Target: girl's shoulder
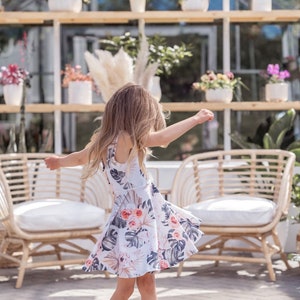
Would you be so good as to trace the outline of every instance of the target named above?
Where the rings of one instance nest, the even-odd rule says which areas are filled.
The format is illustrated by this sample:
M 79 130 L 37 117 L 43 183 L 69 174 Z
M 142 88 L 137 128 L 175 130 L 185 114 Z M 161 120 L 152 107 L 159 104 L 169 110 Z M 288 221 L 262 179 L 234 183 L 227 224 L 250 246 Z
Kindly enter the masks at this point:
M 121 163 L 125 163 L 128 159 L 130 155 L 131 149 L 132 151 L 133 144 L 130 135 L 125 131 L 121 131 L 116 140 L 115 149 L 115 157 L 117 161 Z

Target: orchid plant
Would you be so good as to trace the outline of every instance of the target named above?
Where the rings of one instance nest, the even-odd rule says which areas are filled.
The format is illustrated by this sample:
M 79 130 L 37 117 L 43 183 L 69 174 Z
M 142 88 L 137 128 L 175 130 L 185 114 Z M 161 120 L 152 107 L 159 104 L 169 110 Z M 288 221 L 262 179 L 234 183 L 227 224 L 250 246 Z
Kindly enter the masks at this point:
M 26 85 L 29 85 L 29 76 L 30 78 L 29 72 L 22 68 L 21 68 L 16 64 L 9 64 L 8 67 L 4 66 L 1 67 L 0 76 L 0 84 L 3 85 L 19 85 L 25 82 Z
M 69 64 L 66 64 L 65 69 L 62 71 L 61 72 L 62 75 L 64 75 L 62 83 L 62 87 L 68 87 L 70 82 L 73 81 L 92 81 L 93 83 L 93 80 L 90 74 L 84 74 L 82 73 L 82 69 L 80 65 L 75 65 L 77 66 L 73 67 Z
M 283 83 L 285 80 L 286 79 L 290 77 L 290 72 L 287 70 L 280 70 L 280 68 L 279 64 L 269 64 L 266 71 L 262 73 L 262 76 L 268 81 L 266 82 L 271 84 L 278 83 Z
M 228 72 L 224 74 L 220 73 L 215 73 L 214 71 L 208 70 L 205 74 L 200 77 L 200 81 L 198 82 L 194 82 L 193 85 L 193 89 L 205 91 L 209 89 L 228 88 L 232 89 L 233 90 L 238 86 L 243 84 L 240 77 L 235 77 L 233 73 L 232 72 Z

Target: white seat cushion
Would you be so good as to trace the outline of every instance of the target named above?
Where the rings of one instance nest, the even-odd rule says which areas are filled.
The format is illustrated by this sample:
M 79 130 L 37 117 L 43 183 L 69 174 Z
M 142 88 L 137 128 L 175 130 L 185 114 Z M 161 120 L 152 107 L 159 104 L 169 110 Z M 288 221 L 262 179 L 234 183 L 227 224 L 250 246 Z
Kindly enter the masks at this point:
M 186 209 L 201 219 L 203 225 L 214 226 L 257 226 L 270 223 L 276 211 L 276 204 L 272 201 L 262 198 L 245 195 L 230 195 L 212 199 L 198 203 L 190 204 Z
M 46 231 L 68 230 L 93 228 L 103 226 L 105 219 L 105 211 L 101 208 L 85 203 L 61 199 L 45 199 L 41 200 L 28 201 L 14 206 L 14 212 L 16 224 L 23 230 L 35 232 Z

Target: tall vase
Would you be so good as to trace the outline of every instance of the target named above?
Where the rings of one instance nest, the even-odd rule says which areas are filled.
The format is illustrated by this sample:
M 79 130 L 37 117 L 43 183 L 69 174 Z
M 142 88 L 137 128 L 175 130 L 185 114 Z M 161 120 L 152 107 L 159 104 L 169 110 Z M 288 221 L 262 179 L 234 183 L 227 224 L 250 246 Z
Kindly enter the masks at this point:
M 51 11 L 63 11 L 79 13 L 82 9 L 82 0 L 48 0 L 48 4 L 50 12 Z
M 265 89 L 265 95 L 266 101 L 271 102 L 284 102 L 288 100 L 288 83 L 269 83 L 271 84 L 266 84 Z
M 92 82 L 90 81 L 72 81 L 69 83 L 68 92 L 68 102 L 74 104 L 92 104 Z
M 23 83 L 19 83 L 21 84 L 8 84 L 3 86 L 3 88 L 4 100 L 7 105 L 21 105 L 23 94 Z
M 152 96 L 158 101 L 160 101 L 162 95 L 160 83 L 160 77 L 158 76 L 153 76 L 151 79 L 150 85 L 150 89 L 149 90 Z
M 209 102 L 218 102 L 229 103 L 232 101 L 233 95 L 233 90 L 230 88 L 218 88 L 216 89 L 208 89 L 206 92 L 206 101 Z

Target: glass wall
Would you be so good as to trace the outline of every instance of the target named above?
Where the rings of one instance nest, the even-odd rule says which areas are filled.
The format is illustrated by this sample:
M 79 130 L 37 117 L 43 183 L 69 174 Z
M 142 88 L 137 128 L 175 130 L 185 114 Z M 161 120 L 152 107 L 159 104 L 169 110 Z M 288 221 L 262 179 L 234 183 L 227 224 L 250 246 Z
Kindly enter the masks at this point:
M 291 72 L 290 85 L 290 101 L 300 99 L 299 71 L 300 67 L 300 48 L 299 44 L 300 30 L 299 24 L 280 23 L 276 24 L 242 23 L 244 24 L 232 24 L 230 28 L 231 60 L 231 70 L 237 76 L 241 77 L 248 89 L 241 89 L 241 96 L 233 101 L 255 101 L 264 100 L 264 81 L 260 74 L 270 63 L 276 63 Z M 173 68 L 171 74 L 160 74 L 162 94 L 161 102 L 195 102 L 204 101 L 204 94 L 192 89 L 192 84 L 207 70 L 223 71 L 223 31 L 222 24 L 198 24 L 180 23 L 178 24 L 146 24 L 145 32 L 148 37 L 159 36 L 164 38 L 167 45 L 171 46 L 184 44 L 193 56 L 181 61 L 180 65 Z M 28 69 L 32 73 L 31 86 L 27 95 L 27 103 L 53 103 L 53 57 L 52 53 L 53 35 L 52 26 L 0 26 L 0 62 L 2 67 L 13 62 Z M 125 25 L 116 25 L 62 26 L 62 69 L 65 64 L 80 64 L 84 71 L 88 71 L 83 54 L 86 50 L 92 53 L 97 49 L 105 49 L 101 40 L 129 32 L 134 37 L 138 37 L 138 25 L 136 21 Z M 163 160 L 181 159 L 187 153 L 223 148 L 223 112 L 218 112 L 212 128 L 205 126 L 196 128 L 177 142 L 169 146 L 169 150 L 154 149 L 154 155 Z M 65 152 L 82 149 L 98 123 L 95 119 L 99 114 L 91 113 L 68 114 L 63 115 L 63 147 Z M 38 151 L 43 140 L 43 131 L 53 131 L 53 114 L 35 114 L 26 118 L 29 151 Z M 232 112 L 232 130 L 236 130 L 249 137 L 254 135 L 257 127 L 275 112 Z M 47 2 L 41 0 L 31 1 L 2 1 L 5 10 L 42 11 L 47 10 Z M 84 10 L 129 10 L 129 1 L 93 0 L 89 5 L 84 6 Z M 8 130 L 12 124 L 18 124 L 20 116 L 12 114 L 2 114 L 1 119 L 1 150 L 6 151 Z M 147 10 L 180 10 L 178 0 L 153 0 L 147 2 Z M 286 1 L 273 0 L 273 9 L 300 9 L 300 1 Z M 231 0 L 231 9 L 249 10 L 249 1 Z M 168 125 L 191 114 L 185 113 L 172 113 Z M 222 10 L 222 1 L 215 0 L 210 2 L 210 10 Z M 94 93 L 93 102 L 98 103 L 102 102 L 101 95 Z M 66 90 L 62 88 L 63 102 L 67 101 Z M 208 139 L 208 130 L 212 133 Z

